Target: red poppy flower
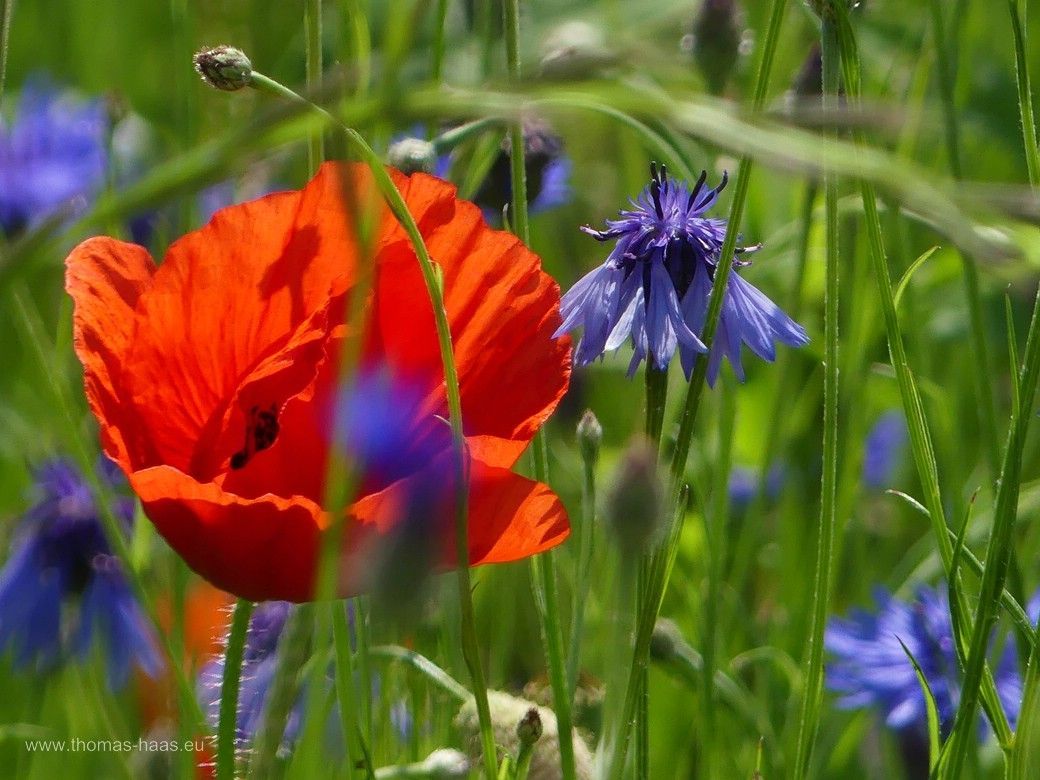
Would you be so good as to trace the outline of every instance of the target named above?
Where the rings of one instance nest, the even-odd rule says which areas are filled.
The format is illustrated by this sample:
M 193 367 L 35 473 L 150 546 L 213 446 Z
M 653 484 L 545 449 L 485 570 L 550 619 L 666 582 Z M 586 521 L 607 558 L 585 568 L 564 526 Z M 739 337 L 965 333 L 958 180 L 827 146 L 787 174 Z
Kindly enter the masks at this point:
M 321 508 L 330 435 L 328 429 L 346 304 L 358 273 L 358 250 L 343 203 L 343 192 L 371 193 L 375 185 L 364 166 L 327 164 L 302 191 L 278 193 L 218 212 L 207 226 L 175 242 L 158 268 L 144 248 L 105 237 L 86 240 L 67 259 L 66 288 L 74 300 L 75 349 L 85 369 L 86 394 L 100 425 L 104 452 L 121 466 L 156 528 L 193 569 L 222 589 L 253 600 L 311 598 L 319 541 L 330 520 Z M 459 371 L 470 484 L 470 564 L 511 561 L 549 549 L 570 532 L 562 504 L 547 487 L 509 471 L 566 390 L 570 370 L 569 343 L 551 338 L 560 323 L 558 286 L 540 269 L 540 260 L 511 235 L 488 228 L 476 206 L 458 199 L 452 185 L 421 173 L 409 177 L 393 175 L 443 276 L 444 297 Z M 382 217 L 375 245 L 375 272 L 362 363 L 384 367 L 423 392 L 413 424 L 419 438 L 448 413 L 432 310 L 412 246 L 388 211 Z M 341 557 L 340 594 L 359 588 L 361 540 L 388 531 L 405 499 L 410 475 L 394 474 L 392 479 L 365 479 L 358 500 L 348 509 L 347 542 Z M 437 555 L 442 566 L 453 566 L 452 543 L 447 537 Z M 446 507 L 431 507 L 431 515 L 444 516 Z

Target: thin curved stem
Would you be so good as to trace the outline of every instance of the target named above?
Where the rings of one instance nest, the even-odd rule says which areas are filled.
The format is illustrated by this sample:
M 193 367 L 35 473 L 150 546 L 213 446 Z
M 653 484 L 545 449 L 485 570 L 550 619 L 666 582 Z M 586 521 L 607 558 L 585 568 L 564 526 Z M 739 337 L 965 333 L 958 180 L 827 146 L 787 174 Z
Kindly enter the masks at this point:
M 225 649 L 220 701 L 220 705 L 217 738 L 217 753 L 216 766 L 217 780 L 233 780 L 235 773 L 235 749 L 239 691 L 243 656 L 250 619 L 255 605 L 246 599 L 238 599 L 235 604 L 230 631 Z

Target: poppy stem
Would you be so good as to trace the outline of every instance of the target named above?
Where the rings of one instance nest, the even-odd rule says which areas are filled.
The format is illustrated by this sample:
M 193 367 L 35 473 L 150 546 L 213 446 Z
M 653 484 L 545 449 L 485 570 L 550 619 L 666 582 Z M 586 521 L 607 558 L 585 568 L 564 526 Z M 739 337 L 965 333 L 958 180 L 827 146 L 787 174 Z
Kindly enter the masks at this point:
M 309 90 L 314 91 L 321 87 L 322 78 L 322 0 L 306 0 L 304 11 L 304 27 L 306 47 L 305 58 L 306 82 Z M 308 164 L 312 175 L 317 171 L 324 158 L 324 139 L 322 130 L 316 130 L 308 139 Z
M 340 130 L 370 169 L 387 205 L 407 234 L 415 252 L 432 306 L 444 375 L 456 471 L 456 546 L 457 580 L 460 605 L 462 650 L 471 678 L 481 731 L 485 770 L 489 778 L 497 777 L 497 754 L 484 674 L 477 640 L 469 564 L 468 505 L 469 498 L 467 456 L 462 425 L 461 395 L 450 330 L 438 273 L 414 218 L 380 158 L 357 131 L 345 125 L 324 109 L 263 74 L 253 70 L 251 77 L 251 86 L 286 99 L 307 105 Z
M 245 599 L 238 599 L 235 604 L 230 631 L 225 650 L 221 689 L 217 742 L 217 757 L 216 764 L 217 780 L 233 780 L 235 773 L 235 749 L 239 690 L 244 650 L 250 619 L 254 606 L 252 602 Z

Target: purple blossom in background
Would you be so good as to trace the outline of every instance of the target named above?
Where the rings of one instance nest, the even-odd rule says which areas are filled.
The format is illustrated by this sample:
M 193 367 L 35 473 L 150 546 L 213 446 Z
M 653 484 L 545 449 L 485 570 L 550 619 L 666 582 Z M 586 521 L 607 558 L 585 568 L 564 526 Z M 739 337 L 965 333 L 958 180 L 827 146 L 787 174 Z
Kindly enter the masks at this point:
M 24 84 L 14 117 L 6 124 L 0 116 L 0 232 L 9 237 L 36 226 L 44 219 L 73 204 L 76 199 L 91 198 L 104 185 L 107 163 L 107 137 L 109 122 L 105 106 L 102 100 L 84 101 L 58 89 L 42 78 L 35 78 Z
M 68 461 L 53 460 L 40 467 L 35 478 L 39 500 L 23 517 L 8 561 L 0 572 L 0 652 L 13 651 L 17 665 L 33 664 L 39 670 L 51 669 L 71 652 L 81 658 L 87 656 L 96 638 L 105 650 L 109 684 L 114 690 L 123 687 L 134 664 L 153 676 L 160 670 L 161 662 L 152 630 L 125 579 L 119 560 L 113 556 L 103 533 L 94 496 L 82 475 Z M 98 467 L 99 477 L 114 487 L 121 484 L 121 473 L 105 459 Z M 133 502 L 125 497 L 116 501 L 112 511 L 129 528 L 133 513 Z
M 826 669 L 826 686 L 838 695 L 837 706 L 843 709 L 874 708 L 881 714 L 887 726 L 897 732 L 926 733 L 927 715 L 925 698 L 911 663 L 900 643 L 900 639 L 920 665 L 935 699 L 941 726 L 944 732 L 952 725 L 959 699 L 960 673 L 955 650 L 946 589 L 922 586 L 917 589 L 914 601 L 909 603 L 899 600 L 880 587 L 875 590 L 876 612 L 854 609 L 848 619 L 832 618 L 825 632 L 825 646 L 833 659 Z M 1013 641 L 1008 637 L 1003 652 L 994 669 L 996 686 L 1004 709 L 1012 725 L 1016 722 L 1021 700 L 1022 688 Z
M 731 469 L 728 487 L 730 507 L 735 511 L 741 511 L 745 509 L 751 504 L 758 492 L 759 486 L 760 474 L 759 470 L 741 466 L 736 466 Z M 778 496 L 782 488 L 785 476 L 784 466 L 776 464 L 771 467 L 767 473 L 764 487 L 766 497 L 773 499 Z
M 608 220 L 605 232 L 586 227 L 582 230 L 601 241 L 617 241 L 604 263 L 581 279 L 563 297 L 561 307 L 562 322 L 556 337 L 582 327 L 583 333 L 575 351 L 575 364 L 585 366 L 631 338 L 635 349 L 628 373 L 630 377 L 645 358 L 658 368 L 665 369 L 678 349 L 684 372 L 690 379 L 697 356 L 708 351 L 698 336 L 704 327 L 717 264 L 727 228 L 725 220 L 703 216 L 716 202 L 727 181 L 725 174 L 718 187 L 705 189 L 706 171 L 691 191 L 684 183 L 668 178 L 665 169 L 651 165 L 651 183 L 632 204 L 634 209 L 622 211 L 618 220 Z M 709 386 L 715 384 L 723 356 L 727 357 L 741 382 L 745 378 L 740 354 L 743 343 L 765 361 L 775 360 L 775 341 L 797 347 L 809 342 L 805 331 L 756 288 L 738 275 L 737 268 L 747 263 L 737 262 L 729 279 L 706 373 Z M 752 248 L 738 248 L 738 253 L 751 252 Z
M 863 483 L 870 488 L 879 489 L 889 486 L 894 479 L 907 443 L 908 433 L 905 418 L 900 410 L 891 410 L 881 415 L 866 436 L 864 443 Z

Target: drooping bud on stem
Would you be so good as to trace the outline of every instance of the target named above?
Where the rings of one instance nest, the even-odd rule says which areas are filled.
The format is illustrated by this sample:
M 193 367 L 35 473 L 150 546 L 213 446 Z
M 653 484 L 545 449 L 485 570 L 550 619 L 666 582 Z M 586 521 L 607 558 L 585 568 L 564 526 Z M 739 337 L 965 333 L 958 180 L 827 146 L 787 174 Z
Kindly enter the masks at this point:
M 224 45 L 200 50 L 193 57 L 194 66 L 204 82 L 217 89 L 228 91 L 235 91 L 250 85 L 252 77 L 252 64 L 248 57 L 239 49 Z
M 628 447 L 617 470 L 605 504 L 605 517 L 624 555 L 636 556 L 646 552 L 659 542 L 665 523 L 666 508 L 665 488 L 659 472 L 656 448 L 646 438 L 638 438 Z

